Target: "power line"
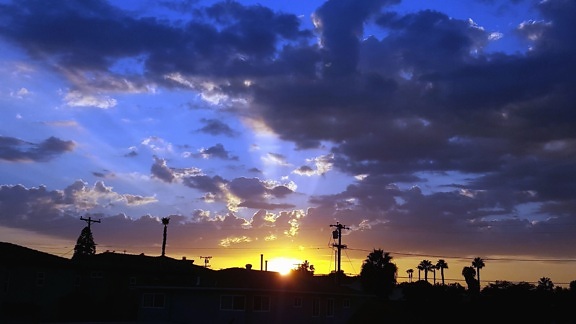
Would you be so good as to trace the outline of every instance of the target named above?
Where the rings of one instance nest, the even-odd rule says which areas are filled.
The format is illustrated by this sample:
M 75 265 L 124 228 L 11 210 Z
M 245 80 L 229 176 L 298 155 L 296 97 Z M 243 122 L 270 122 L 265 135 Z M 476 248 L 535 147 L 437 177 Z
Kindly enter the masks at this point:
M 482 258 L 483 260 L 488 261 L 508 261 L 529 262 L 576 262 L 576 259 L 532 259 L 510 258 Z M 469 259 L 473 261 L 474 257 L 456 256 L 436 255 L 430 254 L 406 253 L 402 252 L 386 251 L 392 254 L 410 256 L 429 257 L 433 258 L 454 259 Z M 363 251 L 368 252 L 372 252 L 372 250 L 362 249 L 356 249 L 350 248 L 349 250 Z

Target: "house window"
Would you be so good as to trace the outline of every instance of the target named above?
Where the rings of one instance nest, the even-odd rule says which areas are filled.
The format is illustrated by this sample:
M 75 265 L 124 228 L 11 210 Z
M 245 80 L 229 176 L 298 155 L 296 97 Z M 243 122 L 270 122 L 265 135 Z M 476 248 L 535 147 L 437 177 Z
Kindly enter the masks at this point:
M 320 300 L 319 298 L 315 298 L 313 299 L 312 310 L 312 315 L 313 317 L 317 317 L 320 316 Z
M 343 298 L 343 308 L 347 309 L 350 308 L 350 300 L 349 298 L 345 298 L 344 300 Z
M 270 311 L 270 297 L 268 296 L 254 296 L 254 303 L 253 305 L 254 311 L 266 312 Z
M 294 302 L 293 306 L 296 308 L 301 308 L 302 306 L 302 297 L 295 297 L 294 300 Z
M 46 277 L 44 272 L 37 272 L 36 277 L 36 285 L 39 286 L 44 286 L 45 282 L 45 277 Z
M 334 317 L 334 300 L 333 298 L 329 298 L 328 300 L 327 298 L 326 315 L 328 317 Z
M 143 305 L 142 303 L 143 308 L 164 308 L 165 306 L 165 294 L 157 293 L 146 293 L 144 294 L 143 295 Z
M 245 296 L 233 295 L 223 295 L 220 299 L 220 309 L 223 310 L 232 310 L 237 311 L 244 310 L 245 308 Z

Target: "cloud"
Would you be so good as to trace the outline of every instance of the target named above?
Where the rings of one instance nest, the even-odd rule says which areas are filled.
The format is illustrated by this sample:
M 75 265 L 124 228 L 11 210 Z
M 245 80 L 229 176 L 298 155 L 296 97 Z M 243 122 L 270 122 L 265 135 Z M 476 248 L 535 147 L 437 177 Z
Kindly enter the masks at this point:
M 237 135 L 238 133 L 231 128 L 226 124 L 219 120 L 215 119 L 205 119 L 205 118 L 200 121 L 206 125 L 197 131 L 205 133 L 212 135 L 224 135 L 230 137 Z
M 90 94 L 83 94 L 76 91 L 66 93 L 64 100 L 68 106 L 75 107 L 93 107 L 105 109 L 111 108 L 117 105 L 117 101 L 116 100 L 107 96 L 96 95 Z
M 238 160 L 238 157 L 234 156 L 230 156 L 228 151 L 224 148 L 223 144 L 219 143 L 209 148 L 204 148 L 200 149 L 198 154 L 195 154 L 192 156 L 204 158 L 205 159 L 214 158 L 218 158 L 226 160 Z
M 0 5 L 0 36 L 65 78 L 71 87 L 64 100 L 70 105 L 120 109 L 116 95 L 140 93 L 147 89 L 182 90 L 196 98 L 211 99 L 211 108 L 241 119 L 250 127 L 263 126 L 279 140 L 292 143 L 298 152 L 323 151 L 314 158 L 294 164 L 289 155 L 258 143 L 265 153 L 263 161 L 283 166 L 299 165 L 294 174 L 331 176 L 334 171 L 352 178 L 333 193 L 318 192 L 303 203 L 288 201 L 299 193 L 293 187 L 259 178 L 205 174 L 198 166 L 172 167 L 174 148 L 168 139 L 151 135 L 140 142 L 155 155 L 149 173 L 164 184 L 200 192 L 205 202 L 224 202 L 229 205 L 217 211 L 193 210 L 170 226 L 175 238 L 195 237 L 197 244 L 243 244 L 267 237 L 295 237 L 305 228 L 324 228 L 338 220 L 351 227 L 348 244 L 360 246 L 367 241 L 385 245 L 390 249 L 450 253 L 465 246 L 471 252 L 518 254 L 528 248 L 532 254 L 573 254 L 574 239 L 569 231 L 560 230 L 574 225 L 576 138 L 574 34 L 576 7 L 573 1 L 555 0 L 539 2 L 534 8 L 540 19 L 520 23 L 513 34 L 528 50 L 511 53 L 488 51 L 488 44 L 498 34 L 468 19 L 458 19 L 431 9 L 404 14 L 393 10 L 399 1 L 355 1 L 333 0 L 325 2 L 314 14 L 315 30 L 301 29 L 298 16 L 228 1 L 202 7 L 191 1 L 181 5 L 192 6 L 195 12 L 177 21 L 129 13 L 104 2 L 64 2 L 56 6 L 46 2 L 16 1 Z M 145 215 L 105 214 L 105 206 L 152 204 L 157 197 L 116 193 L 102 182 L 91 188 L 81 180 L 63 190 L 2 186 L 0 193 L 9 204 L 3 205 L 2 224 L 43 230 L 40 225 L 71 219 L 88 210 L 108 219 L 111 240 L 123 241 L 122 232 L 135 225 L 142 235 L 129 234 L 140 242 L 152 243 L 159 229 L 158 216 Z M 6 136 L 0 138 L 0 160 L 11 162 L 44 162 L 74 150 L 76 143 L 53 137 L 37 144 Z M 202 117 L 199 133 L 227 137 L 239 135 L 228 123 L 211 117 Z M 220 142 L 194 155 L 230 161 L 241 161 Z M 123 59 L 139 63 L 133 71 L 118 68 Z M 248 227 L 237 211 L 253 213 L 252 228 Z M 363 32 L 368 23 L 381 34 L 366 38 Z M 248 165 L 245 169 L 262 177 L 261 166 Z M 136 158 L 139 153 L 133 148 L 127 155 Z M 65 235 L 51 227 L 50 232 Z M 300 205 L 311 206 L 303 212 Z
M 45 162 L 53 159 L 59 155 L 73 150 L 76 144 L 72 141 L 65 141 L 55 137 L 51 137 L 39 143 L 34 143 L 28 142 L 12 137 L 0 136 L 0 159 L 13 162 Z

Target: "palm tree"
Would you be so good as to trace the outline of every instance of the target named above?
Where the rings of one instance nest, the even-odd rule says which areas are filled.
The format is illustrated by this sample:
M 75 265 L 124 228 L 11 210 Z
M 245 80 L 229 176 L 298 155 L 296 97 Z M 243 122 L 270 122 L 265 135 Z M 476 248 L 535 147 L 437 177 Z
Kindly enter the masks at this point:
M 417 267 L 418 271 L 418 281 L 422 280 L 421 279 L 421 271 L 424 269 L 422 265 L 420 263 Z
M 409 283 L 410 282 L 412 282 L 413 273 L 414 271 L 413 269 L 409 269 L 406 271 L 408 274 Z
M 476 270 L 478 283 L 480 286 L 480 269 L 484 267 L 485 265 L 485 264 L 482 258 L 478 257 L 477 257 L 472 261 L 472 265 Z
M 442 285 L 445 285 L 445 282 L 444 269 L 448 269 L 448 264 L 445 260 L 441 259 L 439 259 L 436 264 L 436 268 L 439 269 L 440 269 L 441 279 L 442 281 Z
M 425 281 L 428 281 L 427 277 L 428 273 L 428 271 L 431 271 L 433 266 L 432 262 L 428 260 L 422 260 L 419 265 L 419 270 L 421 266 L 422 270 L 424 270 L 424 275 Z
M 360 274 L 360 278 L 363 288 L 370 292 L 372 292 L 384 296 L 388 296 L 396 284 L 397 266 L 392 261 L 391 263 L 392 257 L 389 253 L 379 249 L 374 249 L 367 257 L 362 266 Z
M 547 291 L 552 291 L 554 287 L 554 284 L 549 277 L 543 277 L 539 279 L 537 287 L 538 290 Z
M 170 219 L 169 217 L 165 217 L 161 219 L 162 224 L 164 225 L 163 236 L 162 251 L 161 255 L 164 256 L 165 256 L 165 250 L 167 235 L 167 226 L 169 223 Z

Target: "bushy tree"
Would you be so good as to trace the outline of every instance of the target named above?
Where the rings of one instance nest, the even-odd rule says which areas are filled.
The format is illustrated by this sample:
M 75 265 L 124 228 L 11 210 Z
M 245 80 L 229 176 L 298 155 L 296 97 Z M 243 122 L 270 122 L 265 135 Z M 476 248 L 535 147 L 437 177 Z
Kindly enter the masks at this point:
M 291 270 L 291 273 L 298 276 L 313 276 L 314 274 L 315 269 L 313 265 L 308 262 L 306 259 L 303 263 L 298 265 L 296 269 Z
M 388 296 L 392 291 L 396 284 L 397 271 L 398 269 L 396 265 L 391 262 L 392 258 L 389 253 L 379 249 L 374 249 L 374 251 L 369 254 L 363 264 L 360 275 L 360 280 L 365 291 L 382 296 Z
M 78 237 L 77 242 L 74 248 L 74 252 L 73 259 L 75 259 L 79 257 L 84 256 L 94 255 L 96 252 L 96 247 L 90 227 L 86 226 L 81 232 L 80 236 Z
M 475 292 L 475 293 L 480 291 L 480 286 L 478 280 L 477 281 L 475 277 L 476 275 L 476 271 L 474 267 L 470 266 L 467 266 L 463 268 L 462 273 L 468 286 L 468 290 L 471 292 Z

